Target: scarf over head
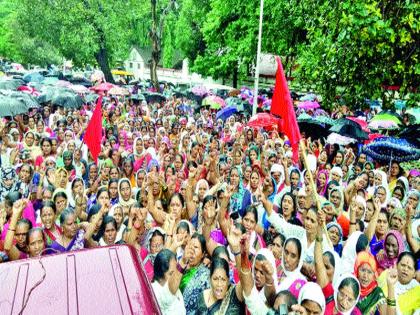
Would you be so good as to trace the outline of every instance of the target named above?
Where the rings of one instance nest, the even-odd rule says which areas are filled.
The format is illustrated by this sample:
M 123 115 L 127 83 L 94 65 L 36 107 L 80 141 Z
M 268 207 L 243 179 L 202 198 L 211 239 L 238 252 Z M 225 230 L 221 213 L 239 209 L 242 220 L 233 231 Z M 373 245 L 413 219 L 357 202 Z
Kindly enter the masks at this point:
M 377 256 L 377 260 L 379 265 L 382 269 L 387 269 L 392 267 L 396 265 L 398 257 L 405 249 L 404 241 L 402 236 L 399 231 L 391 230 L 385 235 L 384 248 L 386 245 L 386 243 L 389 236 L 394 236 L 397 241 L 398 247 L 398 252 L 395 258 L 389 258 L 385 247 L 382 257 L 381 256 Z
M 364 265 L 367 264 L 373 271 L 375 273 L 374 278 L 369 285 L 365 287 L 361 286 L 361 297 L 363 298 L 370 294 L 377 286 L 378 285 L 376 279 L 378 277 L 377 270 L 377 264 L 374 256 L 368 252 L 366 251 L 362 251 L 357 255 L 354 267 L 354 273 L 357 278 L 359 278 L 359 268 Z

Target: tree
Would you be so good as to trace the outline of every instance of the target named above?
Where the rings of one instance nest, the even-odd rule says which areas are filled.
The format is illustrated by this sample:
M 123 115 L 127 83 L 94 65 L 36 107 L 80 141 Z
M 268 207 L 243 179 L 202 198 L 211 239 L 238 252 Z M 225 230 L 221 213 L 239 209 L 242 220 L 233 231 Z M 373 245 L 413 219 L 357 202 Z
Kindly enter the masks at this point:
M 114 82 L 110 69 L 110 64 L 127 51 L 128 35 L 127 28 L 129 21 L 126 16 L 130 9 L 131 1 L 109 0 L 105 1 L 83 0 L 73 0 L 69 1 L 61 0 L 52 1 L 36 0 L 22 0 L 17 8 L 18 12 L 18 20 L 29 37 L 38 37 L 57 47 L 60 53 L 65 57 L 72 60 L 77 65 L 82 66 L 88 63 L 96 62 L 104 73 L 107 81 Z

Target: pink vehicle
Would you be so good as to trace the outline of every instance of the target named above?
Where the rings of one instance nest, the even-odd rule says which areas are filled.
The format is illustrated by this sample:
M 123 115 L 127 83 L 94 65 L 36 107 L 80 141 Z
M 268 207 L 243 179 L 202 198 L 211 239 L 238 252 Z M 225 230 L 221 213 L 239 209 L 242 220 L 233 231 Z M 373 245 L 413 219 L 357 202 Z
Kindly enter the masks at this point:
M 136 251 L 131 246 L 121 245 L 84 250 L 35 258 L 0 264 L 0 314 L 90 314 L 161 314 L 151 286 L 146 276 Z

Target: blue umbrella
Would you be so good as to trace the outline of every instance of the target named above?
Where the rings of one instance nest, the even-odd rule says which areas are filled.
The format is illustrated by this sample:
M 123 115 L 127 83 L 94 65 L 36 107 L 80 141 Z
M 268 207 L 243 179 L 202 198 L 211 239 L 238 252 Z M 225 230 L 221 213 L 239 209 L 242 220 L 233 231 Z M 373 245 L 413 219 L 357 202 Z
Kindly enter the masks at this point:
M 23 80 L 27 82 L 35 82 L 40 83 L 44 81 L 45 79 L 45 77 L 41 74 L 38 72 L 32 72 L 23 76 Z
M 382 138 L 378 138 L 373 141 L 363 148 L 363 152 L 370 156 L 376 160 L 383 162 L 388 162 L 392 160 L 396 160 L 398 162 L 404 162 L 408 161 L 417 160 L 420 158 L 420 149 L 419 149 L 405 139 L 386 137 Z
M 237 108 L 234 106 L 228 106 L 230 107 L 226 107 L 217 112 L 216 116 L 216 120 L 221 119 L 224 121 L 228 118 L 236 113 L 237 113 Z

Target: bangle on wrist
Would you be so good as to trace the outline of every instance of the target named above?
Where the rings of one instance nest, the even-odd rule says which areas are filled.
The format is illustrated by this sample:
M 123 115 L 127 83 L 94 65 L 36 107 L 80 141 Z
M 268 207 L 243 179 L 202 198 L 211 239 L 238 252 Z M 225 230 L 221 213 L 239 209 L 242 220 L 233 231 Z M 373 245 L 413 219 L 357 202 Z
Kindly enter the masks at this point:
M 241 251 L 240 250 L 236 252 L 232 250 L 232 254 L 235 256 L 237 256 L 241 254 Z
M 391 299 L 387 298 L 386 301 L 387 301 L 387 305 L 390 306 L 395 307 L 396 305 L 396 301 L 395 299 Z
M 15 229 L 8 228 L 9 231 L 11 231 L 15 232 Z
M 321 235 L 320 237 L 316 236 L 316 241 L 318 242 L 322 242 L 323 241 L 323 237 Z
M 356 225 L 356 222 L 350 222 L 351 225 Z
M 184 269 L 179 262 L 178 262 L 176 266 L 177 270 L 182 274 L 184 274 L 186 269 L 186 266 Z
M 240 271 L 242 274 L 246 275 L 250 274 L 250 270 L 244 271 L 241 266 Z

